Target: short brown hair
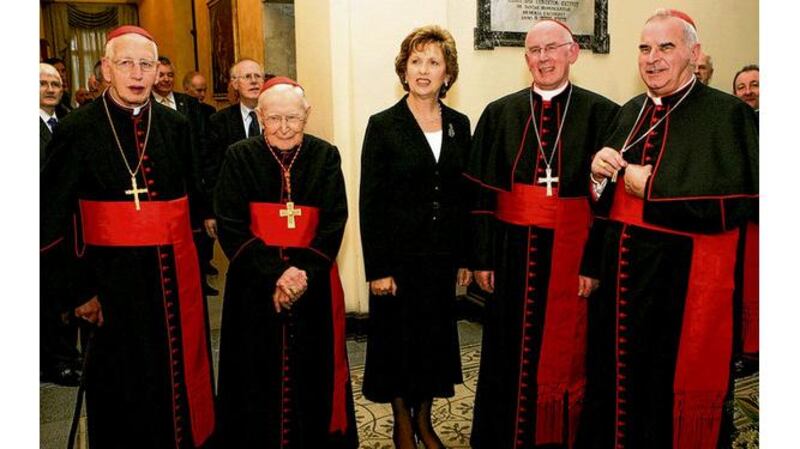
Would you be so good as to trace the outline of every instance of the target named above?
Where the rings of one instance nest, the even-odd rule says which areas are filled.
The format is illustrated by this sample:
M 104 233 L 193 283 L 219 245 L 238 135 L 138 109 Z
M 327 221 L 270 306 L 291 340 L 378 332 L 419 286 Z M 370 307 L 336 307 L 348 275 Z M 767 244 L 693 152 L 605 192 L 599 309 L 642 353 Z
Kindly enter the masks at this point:
M 439 98 L 444 98 L 448 89 L 456 82 L 459 70 L 457 58 L 457 51 L 455 41 L 451 34 L 446 30 L 436 25 L 429 25 L 415 29 L 405 38 L 401 44 L 399 53 L 395 59 L 395 70 L 405 91 L 409 91 L 409 87 L 405 79 L 408 58 L 414 50 L 420 50 L 426 45 L 432 43 L 438 44 L 443 53 L 445 62 L 445 71 L 449 78 L 449 82 L 441 87 L 439 94 Z
M 758 71 L 760 72 L 759 66 L 755 64 L 748 64 L 750 65 L 746 65 L 736 73 L 733 79 L 733 91 L 735 95 L 736 89 L 736 81 L 739 75 L 740 75 L 745 72 L 754 71 Z

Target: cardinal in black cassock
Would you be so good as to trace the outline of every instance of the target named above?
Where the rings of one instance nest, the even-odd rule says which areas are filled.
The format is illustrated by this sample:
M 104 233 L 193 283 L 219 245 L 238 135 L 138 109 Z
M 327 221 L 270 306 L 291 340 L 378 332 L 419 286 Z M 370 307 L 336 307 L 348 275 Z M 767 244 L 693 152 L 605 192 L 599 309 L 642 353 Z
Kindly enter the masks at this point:
M 691 18 L 679 12 L 665 11 L 655 14 L 645 25 L 640 46 L 640 71 L 649 91 L 625 104 L 611 126 L 612 134 L 592 162 L 592 195 L 599 217 L 594 223 L 602 232 L 600 288 L 590 303 L 586 402 L 577 446 L 591 448 L 699 448 L 730 447 L 728 421 L 722 405 L 731 392 L 730 371 L 734 341 L 734 270 L 739 228 L 756 217 L 758 188 L 758 139 L 755 114 L 743 101 L 697 82 L 691 72 L 690 58 L 700 47 L 685 37 L 692 34 Z
M 67 270 L 70 276 L 55 276 L 43 269 L 41 275 L 48 283 L 66 279 L 79 304 L 89 302 L 78 315 L 102 325 L 95 330 L 87 371 L 86 399 L 90 446 L 100 448 L 196 448 L 204 445 L 214 428 L 213 384 L 206 308 L 201 292 L 198 264 L 190 226 L 188 197 L 200 191 L 194 172 L 188 122 L 178 113 L 149 101 L 149 91 L 153 83 L 157 48 L 151 36 L 142 28 L 126 26 L 109 33 L 110 49 L 103 62 L 103 71 L 112 84 L 102 97 L 66 116 L 53 137 L 41 175 L 41 235 L 43 259 L 63 238 L 74 211 L 80 211 L 81 260 L 58 269 Z M 77 304 L 62 304 L 62 310 L 72 310 Z
M 474 133 L 471 161 L 466 175 L 481 185 L 481 192 L 472 213 L 474 254 L 472 264 L 478 285 L 494 294 L 487 300 L 482 351 L 471 443 L 475 449 L 533 448 L 543 445 L 564 446 L 573 441 L 583 393 L 587 298 L 598 269 L 591 259 L 582 260 L 584 247 L 590 245 L 590 207 L 586 189 L 591 155 L 596 151 L 618 106 L 608 99 L 568 82 L 569 66 L 577 57 L 578 49 L 565 25 L 548 19 L 534 26 L 526 39 L 528 63 L 534 78 L 533 85 L 488 104 Z M 493 282 L 481 277 L 493 272 Z
M 264 84 L 257 111 L 266 135 L 251 137 L 228 147 L 215 192 L 215 210 L 218 218 L 219 240 L 230 262 L 226 282 L 220 351 L 219 406 L 221 445 L 226 448 L 356 449 L 357 436 L 344 337 L 344 312 L 343 293 L 335 265 L 347 217 L 345 189 L 338 150 L 327 142 L 302 132 L 308 110 L 300 86 L 288 78 L 276 77 Z

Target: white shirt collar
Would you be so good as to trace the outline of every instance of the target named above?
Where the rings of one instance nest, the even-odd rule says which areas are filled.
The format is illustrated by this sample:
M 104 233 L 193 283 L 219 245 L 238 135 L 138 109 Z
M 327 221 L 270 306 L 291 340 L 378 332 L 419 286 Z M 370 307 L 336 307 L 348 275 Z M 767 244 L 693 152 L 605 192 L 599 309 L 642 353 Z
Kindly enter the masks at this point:
M 164 99 L 168 99 L 169 100 L 169 104 L 164 106 L 168 106 L 173 109 L 177 110 L 177 103 L 176 103 L 174 95 L 172 91 L 166 96 L 162 96 L 157 93 L 154 91 L 152 92 L 154 97 L 158 103 L 164 104 Z
M 56 115 L 55 112 L 52 114 L 48 114 L 47 112 L 40 108 L 40 117 L 46 124 L 50 118 L 56 118 L 57 121 L 58 119 Z
M 240 110 L 244 121 L 247 122 L 250 114 L 250 112 L 251 112 L 255 110 L 250 108 L 245 105 L 245 104 L 240 102 L 239 104 L 240 106 Z
M 534 92 L 541 96 L 544 101 L 550 101 L 556 96 L 563 92 L 569 85 L 568 79 L 562 86 L 557 88 L 553 90 L 545 90 L 538 87 L 534 84 L 533 88 Z
M 246 135 L 248 134 L 250 123 L 251 123 L 250 112 L 255 110 L 248 107 L 243 103 L 240 102 L 240 111 L 242 115 L 245 134 Z M 258 121 L 254 117 L 253 120 Z M 259 126 L 259 131 L 260 129 L 260 123 Z
M 658 106 L 662 106 L 662 99 L 664 96 L 659 97 L 654 95 L 648 90 L 646 93 L 649 98 Z M 682 90 L 694 81 L 696 77 L 693 75 L 688 81 L 673 92 L 665 96 L 671 95 Z

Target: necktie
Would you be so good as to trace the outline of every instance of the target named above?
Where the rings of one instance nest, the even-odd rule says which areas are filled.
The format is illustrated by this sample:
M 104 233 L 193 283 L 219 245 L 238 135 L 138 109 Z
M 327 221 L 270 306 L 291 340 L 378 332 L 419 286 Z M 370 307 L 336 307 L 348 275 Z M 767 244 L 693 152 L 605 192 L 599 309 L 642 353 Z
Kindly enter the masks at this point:
M 54 132 L 57 125 L 58 125 L 58 120 L 54 117 L 52 117 L 47 120 L 47 123 L 50 129 L 51 133 L 53 133 Z
M 161 103 L 164 105 L 173 109 L 175 109 L 170 98 L 171 97 L 163 97 Z
M 261 134 L 258 122 L 255 111 L 250 111 L 249 116 L 251 120 L 248 129 L 247 138 Z

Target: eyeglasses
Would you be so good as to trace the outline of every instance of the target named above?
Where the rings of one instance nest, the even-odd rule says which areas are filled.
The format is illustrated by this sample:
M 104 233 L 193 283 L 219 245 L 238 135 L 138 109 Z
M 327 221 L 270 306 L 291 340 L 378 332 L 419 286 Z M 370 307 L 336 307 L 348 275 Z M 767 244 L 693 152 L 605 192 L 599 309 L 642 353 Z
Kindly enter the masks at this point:
M 249 82 L 255 81 L 259 82 L 263 81 L 264 76 L 260 73 L 248 73 L 248 74 L 236 77 L 233 78 L 236 79 L 244 79 Z
M 54 89 L 61 89 L 63 84 L 59 81 L 52 81 L 40 80 L 40 88 L 43 87 L 48 87 Z
M 114 65 L 123 72 L 128 73 L 132 72 L 137 64 L 142 72 L 151 72 L 155 71 L 159 61 L 153 60 L 141 59 L 137 62 L 132 59 L 119 59 L 121 60 L 112 61 Z
M 290 115 L 286 116 L 276 115 L 269 115 L 265 117 L 265 122 L 266 126 L 271 127 L 277 127 L 283 124 L 284 119 L 288 126 L 294 129 L 300 128 L 305 121 L 307 117 L 300 115 Z
M 557 49 L 564 46 L 573 44 L 575 42 L 566 42 L 561 44 L 550 44 L 544 47 L 533 47 L 527 48 L 526 52 L 532 56 L 540 57 L 543 53 L 543 55 L 550 56 Z

